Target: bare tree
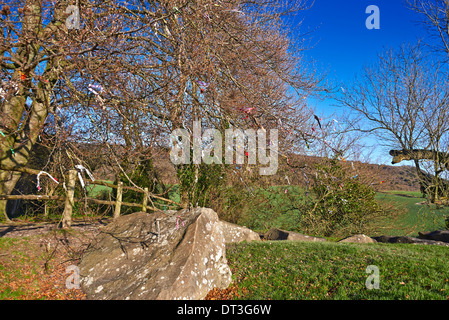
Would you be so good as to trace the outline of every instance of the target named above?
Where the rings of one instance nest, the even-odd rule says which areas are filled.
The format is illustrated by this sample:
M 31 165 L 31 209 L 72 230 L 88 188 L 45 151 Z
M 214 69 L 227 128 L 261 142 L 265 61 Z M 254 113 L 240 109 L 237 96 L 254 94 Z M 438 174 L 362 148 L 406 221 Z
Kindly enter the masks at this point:
M 447 71 L 441 63 L 432 61 L 432 57 L 425 52 L 421 44 L 411 45 L 406 44 L 395 50 L 390 50 L 380 55 L 376 64 L 365 69 L 361 77 L 357 79 L 340 101 L 341 105 L 348 107 L 355 112 L 360 121 L 353 127 L 358 131 L 375 134 L 378 138 L 379 144 L 394 148 L 390 153 L 394 158 L 392 163 L 397 163 L 403 160 L 413 160 L 422 191 L 433 202 L 446 195 L 448 190 L 442 177 L 447 167 L 449 151 L 448 138 L 449 122 L 447 121 L 449 113 L 449 99 Z M 428 160 L 432 161 L 429 166 Z
M 420 14 L 423 19 L 420 21 L 429 32 L 431 36 L 437 39 L 439 43 L 438 45 L 433 45 L 435 50 L 449 54 L 449 0 L 405 0 L 408 8 Z
M 303 98 L 319 88 L 321 80 L 313 69 L 309 70 L 299 53 L 302 49 L 289 39 L 283 18 L 308 8 L 306 1 L 217 1 L 207 0 L 189 1 L 173 0 L 151 1 L 125 1 L 67 0 L 54 2 L 42 0 L 13 0 L 2 4 L 0 15 L 2 34 L 0 40 L 0 63 L 3 81 L 0 102 L 0 194 L 10 194 L 21 175 L 12 168 L 24 170 L 30 159 L 30 152 L 44 132 L 48 139 L 41 139 L 51 153 L 46 165 L 62 175 L 76 164 L 111 165 L 133 185 L 130 172 L 143 162 L 146 169 L 151 171 L 152 150 L 157 146 L 168 147 L 167 138 L 173 129 L 192 126 L 193 120 L 201 119 L 208 126 L 222 128 L 232 125 L 238 127 L 277 128 L 281 122 L 284 136 L 295 135 L 300 138 L 311 115 Z M 8 219 L 5 209 L 6 201 L 0 201 L 0 211 Z M 283 148 L 292 148 L 286 142 Z

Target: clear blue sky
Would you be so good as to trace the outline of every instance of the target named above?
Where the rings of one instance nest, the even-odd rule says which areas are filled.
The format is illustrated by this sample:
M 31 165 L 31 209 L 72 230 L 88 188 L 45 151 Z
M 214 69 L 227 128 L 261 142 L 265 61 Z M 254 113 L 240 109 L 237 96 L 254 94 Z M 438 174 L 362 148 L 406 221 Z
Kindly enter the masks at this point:
M 420 38 L 429 37 L 423 25 L 417 22 L 421 17 L 416 13 L 408 9 L 402 0 L 343 0 L 339 1 L 323 0 L 316 0 L 314 5 L 310 10 L 302 12 L 299 16 L 303 21 L 301 28 L 302 32 L 312 29 L 319 28 L 311 34 L 311 43 L 315 44 L 313 48 L 305 52 L 306 56 L 313 58 L 323 70 L 327 70 L 329 79 L 341 82 L 349 82 L 353 80 L 355 75 L 361 72 L 365 64 L 375 62 L 378 54 L 387 48 L 396 47 L 405 42 L 415 42 Z M 310 100 L 311 105 L 319 115 L 325 118 L 334 113 L 340 114 L 345 111 L 332 105 L 336 104 L 333 100 L 318 101 Z M 380 11 L 380 29 L 367 29 L 364 21 L 371 15 L 366 13 L 366 8 L 370 5 L 376 5 Z

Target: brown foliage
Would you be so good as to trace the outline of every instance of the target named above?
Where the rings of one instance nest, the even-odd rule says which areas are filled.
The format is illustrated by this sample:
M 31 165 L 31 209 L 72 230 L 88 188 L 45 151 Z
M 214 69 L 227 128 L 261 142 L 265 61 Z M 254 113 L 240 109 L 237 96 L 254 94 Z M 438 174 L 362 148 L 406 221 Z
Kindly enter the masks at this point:
M 31 151 L 39 143 L 49 151 L 40 169 L 63 175 L 77 164 L 113 167 L 116 173 L 120 172 L 128 178 L 136 164 L 150 159 L 154 147 L 169 148 L 169 134 L 176 128 L 191 128 L 194 120 L 202 119 L 204 125 L 221 129 L 228 127 L 276 128 L 280 125 L 281 137 L 291 136 L 281 143 L 281 149 L 301 148 L 301 142 L 311 113 L 303 99 L 320 88 L 321 82 L 314 69 L 310 69 L 299 54 L 303 48 L 288 38 L 286 25 L 282 18 L 308 8 L 305 1 L 292 2 L 277 0 L 249 2 L 236 0 L 222 1 L 201 0 L 195 2 L 178 0 L 110 2 L 79 1 L 80 26 L 72 28 L 66 10 L 73 2 L 63 1 L 15 0 L 9 3 L 9 14 L 1 18 L 0 67 L 5 86 L 11 83 L 0 102 L 0 129 L 5 137 L 0 138 L 0 168 L 20 167 L 29 164 Z M 10 194 L 21 175 L 0 171 L 0 194 Z M 4 210 L 5 201 L 0 201 L 0 212 Z M 79 147 L 88 144 L 91 148 Z

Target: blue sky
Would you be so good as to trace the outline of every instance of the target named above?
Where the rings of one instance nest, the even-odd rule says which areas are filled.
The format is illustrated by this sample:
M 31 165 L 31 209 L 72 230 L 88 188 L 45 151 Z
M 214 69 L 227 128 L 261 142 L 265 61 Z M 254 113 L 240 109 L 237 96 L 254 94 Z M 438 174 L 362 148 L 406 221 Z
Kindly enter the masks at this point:
M 346 0 L 340 1 L 316 0 L 314 6 L 302 14 L 303 22 L 303 28 L 319 27 L 312 35 L 312 42 L 316 43 L 315 47 L 305 53 L 317 60 L 325 66 L 329 66 L 331 74 L 342 80 L 349 80 L 362 69 L 364 63 L 375 60 L 377 53 L 388 47 L 396 47 L 404 42 L 416 41 L 418 37 L 427 35 L 424 28 L 416 22 L 419 16 L 405 7 L 402 0 L 385 0 L 381 1 L 359 0 Z M 370 15 L 364 12 L 369 5 L 376 5 L 380 11 L 380 29 L 367 30 L 365 22 Z
M 340 1 L 316 0 L 312 8 L 301 13 L 298 18 L 303 19 L 301 31 L 317 28 L 311 35 L 311 42 L 315 46 L 304 53 L 305 55 L 316 60 L 320 68 L 328 71 L 328 79 L 340 82 L 351 82 L 356 74 L 360 74 L 365 64 L 376 62 L 377 54 L 388 48 L 397 47 L 406 42 L 415 42 L 420 38 L 429 37 L 422 24 L 418 23 L 420 16 L 406 7 L 403 0 L 344 0 Z M 319 101 L 309 100 L 311 107 L 315 109 L 317 114 L 325 118 L 335 113 L 340 114 L 346 110 L 335 106 L 335 102 L 331 100 Z M 380 12 L 380 29 L 366 29 L 365 22 L 370 15 L 366 12 L 366 8 L 370 5 L 376 5 Z M 386 164 L 390 161 L 390 157 L 386 157 Z

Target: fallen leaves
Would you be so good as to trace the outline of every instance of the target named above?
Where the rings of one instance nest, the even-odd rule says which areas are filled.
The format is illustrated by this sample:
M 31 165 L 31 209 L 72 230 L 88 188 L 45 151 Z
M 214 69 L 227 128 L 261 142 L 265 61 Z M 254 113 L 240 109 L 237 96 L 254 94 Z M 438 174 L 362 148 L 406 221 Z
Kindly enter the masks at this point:
M 28 237 L 30 238 L 14 239 L 12 244 L 6 245 L 6 241 L 10 240 L 1 239 L 0 246 L 0 299 L 7 300 L 38 300 L 42 299 L 49 300 L 77 300 L 86 299 L 86 295 L 80 289 L 66 289 L 66 279 L 71 274 L 66 274 L 66 269 L 70 264 L 77 264 L 72 252 L 62 245 L 57 245 L 54 243 L 61 240 L 56 237 L 43 239 L 36 237 Z M 51 252 L 47 249 L 50 247 L 42 243 L 52 240 L 53 244 Z M 70 242 L 73 246 L 74 241 Z
M 67 289 L 65 286 L 66 275 L 65 273 L 65 265 L 59 265 L 50 272 L 45 272 L 43 268 L 37 271 L 29 265 L 22 265 L 20 274 L 16 273 L 10 274 L 6 280 L 5 277 L 0 277 L 0 293 L 5 300 L 19 299 L 24 300 L 79 300 L 87 298 L 81 290 L 73 289 Z
M 249 290 L 245 288 L 239 289 L 237 285 L 231 285 L 230 287 L 225 289 L 221 289 L 215 288 L 210 291 L 205 298 L 205 300 L 231 300 L 240 298 L 240 297 L 248 291 Z

